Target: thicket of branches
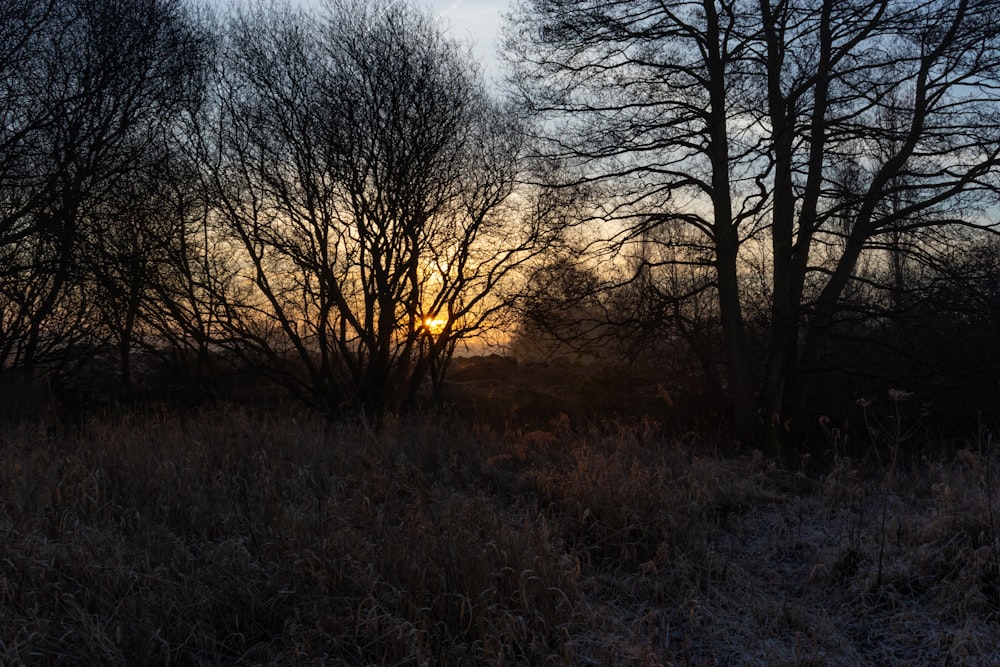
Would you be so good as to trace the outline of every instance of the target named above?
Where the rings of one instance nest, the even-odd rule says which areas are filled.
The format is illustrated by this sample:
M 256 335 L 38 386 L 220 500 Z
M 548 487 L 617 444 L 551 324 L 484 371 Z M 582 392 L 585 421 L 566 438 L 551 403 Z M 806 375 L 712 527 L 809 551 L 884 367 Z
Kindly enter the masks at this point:
M 51 0 L 45 4 L 18 0 L 3 15 L 0 171 L 0 251 L 4 256 L 0 287 L 0 360 L 8 386 L 23 399 L 43 380 L 48 386 L 93 380 L 81 367 L 114 380 L 100 391 L 128 394 L 157 358 L 174 371 L 172 386 L 184 392 L 238 371 L 259 384 L 267 381 L 326 411 L 402 409 L 428 387 L 436 393 L 458 342 L 495 326 L 516 292 L 516 270 L 553 245 L 563 225 L 552 196 L 524 184 L 523 135 L 516 118 L 490 97 L 464 46 L 450 39 L 430 16 L 404 4 L 343 0 L 309 13 L 275 3 L 214 18 L 179 0 Z
M 670 2 L 527 0 L 517 8 L 508 36 L 512 91 L 534 125 L 540 158 L 563 165 L 564 186 L 586 184 L 596 193 L 591 216 L 625 273 L 616 291 L 636 306 L 635 324 L 657 327 L 691 352 L 729 404 L 735 430 L 745 439 L 772 438 L 772 427 L 822 406 L 831 396 L 831 372 L 854 371 L 904 383 L 928 375 L 960 347 L 967 325 L 973 338 L 992 331 L 981 317 L 992 310 L 991 280 L 973 268 L 995 220 L 1000 159 L 1000 44 L 995 30 L 1000 4 L 994 0 L 904 2 L 897 0 L 699 0 Z M 993 364 L 992 349 L 977 347 L 983 363 Z
M 178 181 L 170 177 L 177 126 L 201 96 L 211 40 L 179 1 L 119 2 L 13 0 L 6 4 L 0 30 L 0 67 L 3 83 L 0 108 L 0 364 L 8 376 L 14 369 L 26 380 L 49 370 L 71 371 L 88 357 L 87 349 L 102 341 L 121 351 L 122 382 L 129 382 L 129 351 L 146 326 L 140 315 L 146 303 L 150 279 L 162 257 L 174 223 L 170 205 Z
M 704 392 L 729 409 L 735 432 L 744 439 L 772 438 L 778 425 L 888 385 L 920 390 L 928 398 L 994 397 L 999 363 L 993 350 L 1000 298 L 996 245 L 992 238 L 1000 161 L 1000 0 L 933 1 L 867 0 L 624 2 L 525 0 L 508 22 L 509 84 L 506 102 L 487 89 L 464 48 L 429 15 L 401 2 L 330 0 L 313 12 L 266 4 L 215 16 L 184 0 L 10 0 L 0 21 L 0 373 L 7 408 L 62 386 L 125 397 L 140 391 L 225 392 L 224 380 L 274 386 L 327 412 L 401 410 L 439 391 L 460 342 L 499 329 L 528 360 L 584 351 L 586 359 L 658 367 L 667 386 Z

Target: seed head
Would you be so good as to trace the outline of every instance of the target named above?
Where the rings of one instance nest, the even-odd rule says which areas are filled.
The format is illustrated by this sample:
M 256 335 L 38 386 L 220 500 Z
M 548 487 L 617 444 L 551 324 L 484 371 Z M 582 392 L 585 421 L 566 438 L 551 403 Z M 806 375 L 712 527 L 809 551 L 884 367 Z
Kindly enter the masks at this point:
M 891 399 L 896 402 L 903 402 L 907 400 L 913 396 L 913 392 L 911 392 L 899 389 L 889 389 L 888 394 Z

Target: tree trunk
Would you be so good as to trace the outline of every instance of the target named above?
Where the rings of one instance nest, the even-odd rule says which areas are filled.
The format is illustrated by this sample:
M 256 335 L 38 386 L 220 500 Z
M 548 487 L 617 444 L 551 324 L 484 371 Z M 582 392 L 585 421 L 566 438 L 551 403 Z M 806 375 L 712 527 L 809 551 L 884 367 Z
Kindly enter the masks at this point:
M 708 83 L 710 104 L 708 120 L 710 143 L 709 152 L 712 168 L 712 192 L 714 219 L 713 231 L 716 250 L 716 266 L 721 320 L 727 371 L 728 389 L 734 434 L 742 442 L 753 442 L 758 421 L 753 388 L 752 370 L 743 317 L 737 268 L 740 243 L 737 225 L 733 218 L 729 168 L 730 160 L 727 124 L 727 87 L 725 62 L 723 56 L 719 18 L 714 2 L 707 1 L 703 3 L 707 21 L 706 35 Z

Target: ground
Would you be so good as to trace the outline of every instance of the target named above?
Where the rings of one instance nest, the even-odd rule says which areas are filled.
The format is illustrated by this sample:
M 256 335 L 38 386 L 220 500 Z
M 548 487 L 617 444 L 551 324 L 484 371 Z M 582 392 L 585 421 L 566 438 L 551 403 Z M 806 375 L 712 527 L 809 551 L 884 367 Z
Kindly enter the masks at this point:
M 914 451 L 898 427 L 870 433 L 870 448 L 839 449 L 833 436 L 821 466 L 791 463 L 727 442 L 722 431 L 678 431 L 668 418 L 671 407 L 655 384 L 645 389 L 649 411 L 586 411 L 580 396 L 612 384 L 587 379 L 589 371 L 547 370 L 562 379 L 521 394 L 491 377 L 457 377 L 483 401 L 464 413 L 456 409 L 380 420 L 327 420 L 297 409 L 250 410 L 231 405 L 194 410 L 110 413 L 73 424 L 7 423 L 0 436 L 0 664 L 565 665 L 1000 665 L 1000 551 L 996 451 L 984 429 L 960 446 Z

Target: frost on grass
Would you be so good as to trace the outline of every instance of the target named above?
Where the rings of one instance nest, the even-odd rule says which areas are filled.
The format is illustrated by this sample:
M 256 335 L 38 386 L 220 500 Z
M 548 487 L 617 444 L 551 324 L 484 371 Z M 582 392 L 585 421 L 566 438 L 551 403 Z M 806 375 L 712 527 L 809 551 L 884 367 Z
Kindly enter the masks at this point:
M 331 425 L 302 416 L 256 416 L 235 410 L 92 426 L 64 436 L 25 427 L 4 430 L 0 460 L 0 664 L 187 664 L 642 665 L 1000 664 L 1000 555 L 997 538 L 996 458 L 983 447 L 892 472 L 842 459 L 825 475 L 799 475 L 758 456 L 722 457 L 703 445 L 671 441 L 650 422 L 582 427 L 559 423 L 543 438 L 423 420 L 388 420 L 380 426 Z

